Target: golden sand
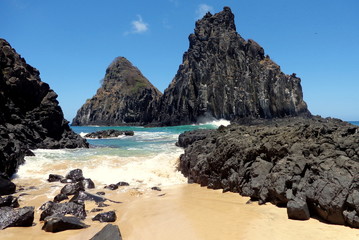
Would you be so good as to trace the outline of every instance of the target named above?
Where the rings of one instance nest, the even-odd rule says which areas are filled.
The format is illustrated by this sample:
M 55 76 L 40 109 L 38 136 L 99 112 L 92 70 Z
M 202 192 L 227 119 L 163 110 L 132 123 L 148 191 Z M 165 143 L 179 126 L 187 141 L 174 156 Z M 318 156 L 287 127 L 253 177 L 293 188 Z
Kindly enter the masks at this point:
M 306 221 L 296 221 L 287 219 L 286 208 L 279 208 L 269 204 L 260 206 L 256 203 L 246 204 L 249 199 L 234 193 L 223 193 L 219 190 L 211 190 L 201 187 L 196 184 L 186 184 L 168 188 L 164 188 L 161 192 L 149 190 L 144 192 L 128 188 L 120 188 L 114 191 L 104 189 L 100 186 L 90 192 L 104 191 L 107 198 L 123 202 L 119 204 L 106 201 L 110 206 L 104 208 L 104 211 L 116 210 L 117 220 L 114 224 L 119 226 L 123 239 L 128 240 L 139 240 L 143 239 L 160 240 L 175 239 L 198 240 L 217 240 L 246 239 L 250 240 L 263 239 L 279 240 L 286 239 L 300 240 L 305 239 L 318 240 L 343 239 L 347 240 L 359 239 L 359 230 L 343 226 L 326 224 L 314 219 Z M 18 186 L 23 185 L 26 189 L 18 194 L 25 192 L 30 195 L 20 196 L 20 206 L 35 206 L 35 227 L 10 228 L 0 231 L 0 240 L 15 239 L 73 239 L 89 239 L 104 227 L 107 223 L 94 222 L 90 219 L 98 213 L 89 213 L 84 222 L 91 226 L 87 229 L 77 230 L 70 230 L 57 233 L 48 233 L 40 229 L 44 224 L 38 220 L 41 212 L 38 208 L 45 202 L 53 198 L 59 191 L 63 185 L 58 183 L 20 182 L 15 181 Z M 86 202 L 86 210 L 90 210 L 96 207 L 95 203 Z M 33 185 L 42 187 L 38 189 L 27 189 Z

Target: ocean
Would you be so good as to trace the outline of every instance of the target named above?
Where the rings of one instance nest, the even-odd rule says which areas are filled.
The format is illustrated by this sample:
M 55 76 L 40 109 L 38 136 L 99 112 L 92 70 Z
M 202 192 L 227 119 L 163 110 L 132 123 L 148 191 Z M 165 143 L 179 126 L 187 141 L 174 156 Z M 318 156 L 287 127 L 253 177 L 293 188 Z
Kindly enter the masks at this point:
M 25 157 L 25 164 L 20 166 L 16 175 L 15 179 L 35 182 L 39 181 L 45 184 L 49 174 L 59 174 L 65 176 L 70 170 L 78 168 L 82 169 L 85 178 L 90 178 L 98 185 L 102 185 L 115 184 L 121 181 L 128 182 L 132 188 L 143 190 L 149 189 L 153 187 L 158 187 L 171 186 L 186 183 L 186 179 L 177 169 L 179 157 L 183 152 L 183 149 L 175 145 L 180 133 L 191 130 L 198 129 L 213 129 L 217 128 L 221 125 L 229 125 L 228 121 L 221 120 L 204 124 L 169 127 L 146 128 L 142 127 L 122 127 L 82 126 L 73 126 L 72 130 L 84 137 L 87 133 L 110 129 L 123 130 L 130 130 L 134 131 L 134 136 L 120 136 L 116 138 L 102 139 L 87 139 L 90 145 L 90 149 L 40 149 L 34 150 L 35 156 Z

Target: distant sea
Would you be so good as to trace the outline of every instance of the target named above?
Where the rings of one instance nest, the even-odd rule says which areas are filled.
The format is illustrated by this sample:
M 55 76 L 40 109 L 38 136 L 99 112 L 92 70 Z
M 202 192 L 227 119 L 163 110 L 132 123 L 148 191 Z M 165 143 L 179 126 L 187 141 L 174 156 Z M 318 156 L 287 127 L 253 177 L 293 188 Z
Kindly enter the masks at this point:
M 351 123 L 355 125 L 358 125 L 359 127 L 359 121 L 349 121 L 347 122 Z
M 15 177 L 27 179 L 40 180 L 46 183 L 47 178 L 50 173 L 64 175 L 72 169 L 78 168 L 82 169 L 85 177 L 90 178 L 98 184 L 112 184 L 121 181 L 127 182 L 133 187 L 140 189 L 146 189 L 156 186 L 160 187 L 186 183 L 187 181 L 184 177 L 177 169 L 179 157 L 183 152 L 183 149 L 175 145 L 178 139 L 179 134 L 189 130 L 200 129 L 215 129 L 222 125 L 228 125 L 230 122 L 221 120 L 204 124 L 154 128 L 131 127 L 75 126 L 71 127 L 74 131 L 84 137 L 87 133 L 110 129 L 123 130 L 130 130 L 134 131 L 134 136 L 121 136 L 116 138 L 104 139 L 87 139 L 90 144 L 90 149 L 59 149 L 55 150 L 43 149 L 34 150 L 35 156 L 27 157 L 25 164 L 20 166 L 18 171 Z

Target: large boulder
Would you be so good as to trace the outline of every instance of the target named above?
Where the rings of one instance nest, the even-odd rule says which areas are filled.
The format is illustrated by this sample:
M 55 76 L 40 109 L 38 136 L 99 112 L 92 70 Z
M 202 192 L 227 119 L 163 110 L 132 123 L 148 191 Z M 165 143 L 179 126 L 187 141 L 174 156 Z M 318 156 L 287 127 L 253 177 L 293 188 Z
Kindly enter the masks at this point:
M 108 224 L 103 228 L 90 239 L 91 240 L 122 240 L 122 237 L 119 229 L 117 225 Z
M 54 215 L 53 216 L 49 216 L 44 219 L 44 224 L 42 228 L 42 230 L 46 231 L 47 232 L 54 232 L 54 233 L 67 230 L 74 229 L 79 229 L 86 228 L 89 226 L 85 224 L 78 218 L 72 216 Z
M 16 185 L 12 182 L 10 180 L 7 176 L 1 173 L 0 174 L 0 196 L 2 195 L 6 195 L 13 194 L 16 190 Z
M 50 87 L 47 83 L 41 81 L 39 71 L 26 63 L 26 62 L 10 45 L 6 40 L 0 38 L 0 141 L 0 172 L 3 172 L 10 176 L 15 172 L 18 166 L 24 162 L 24 156 L 29 153 L 28 149 L 44 148 L 46 149 L 88 147 L 88 143 L 78 135 L 73 132 L 65 119 L 61 108 L 57 100 L 57 94 Z
M 42 206 L 43 211 L 40 216 L 40 221 L 44 220 L 46 217 L 51 216 L 57 214 L 63 215 L 70 214 L 75 216 L 81 219 L 85 219 L 87 215 L 85 209 L 85 205 L 80 203 L 70 202 L 60 203 L 56 203 L 49 201 Z
M 5 206 L 7 207 L 0 207 L 0 230 L 4 229 L 8 227 L 27 227 L 32 226 L 34 218 L 34 207 L 30 207 L 16 208 L 9 207 Z
M 301 118 L 290 118 L 272 121 L 264 121 L 249 125 L 239 125 L 235 124 L 215 130 L 209 131 L 204 139 L 195 141 L 185 148 L 185 152 L 180 158 L 180 169 L 190 182 L 195 182 L 213 189 L 221 189 L 228 191 L 237 192 L 261 203 L 270 202 L 279 206 L 286 206 L 288 210 L 288 217 L 295 219 L 306 219 L 313 215 L 319 216 L 326 221 L 336 224 L 344 224 L 354 227 L 359 227 L 359 158 L 359 127 L 336 119 L 324 119 L 317 116 L 309 119 Z M 184 134 L 190 137 L 196 138 L 195 134 Z

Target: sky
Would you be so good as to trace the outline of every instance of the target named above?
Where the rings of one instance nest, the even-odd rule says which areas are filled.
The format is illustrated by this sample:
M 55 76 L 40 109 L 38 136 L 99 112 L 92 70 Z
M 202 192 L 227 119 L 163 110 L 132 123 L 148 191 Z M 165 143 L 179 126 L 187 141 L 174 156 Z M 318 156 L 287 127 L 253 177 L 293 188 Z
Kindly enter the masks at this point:
M 234 14 L 238 33 L 245 39 L 252 39 L 259 43 L 270 57 L 281 66 L 281 70 L 287 74 L 295 73 L 301 78 L 304 98 L 312 114 L 324 117 L 334 117 L 349 121 L 359 120 L 359 0 L 200 0 L 158 0 L 154 1 L 142 0 L 60 0 L 0 0 L 0 38 L 5 38 L 28 63 L 39 70 L 42 81 L 47 82 L 57 94 L 66 119 L 71 121 L 80 107 L 95 94 L 109 64 L 118 56 L 123 56 L 130 61 L 162 92 L 168 87 L 182 62 L 182 56 L 189 46 L 188 37 L 194 30 L 195 22 L 207 12 L 216 13 L 222 10 L 224 6 L 229 6 Z

